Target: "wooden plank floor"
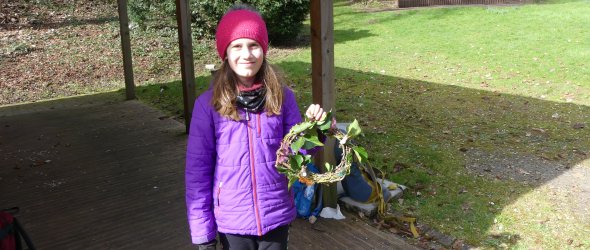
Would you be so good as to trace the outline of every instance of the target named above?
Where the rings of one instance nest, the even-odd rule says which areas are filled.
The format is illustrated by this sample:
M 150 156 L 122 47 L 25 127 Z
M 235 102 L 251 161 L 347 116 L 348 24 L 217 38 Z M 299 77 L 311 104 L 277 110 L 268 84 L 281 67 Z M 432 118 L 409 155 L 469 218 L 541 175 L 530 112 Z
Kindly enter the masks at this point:
M 190 242 L 187 225 L 184 198 L 184 156 L 186 141 L 184 125 L 166 117 L 161 113 L 136 101 L 121 101 L 92 97 L 79 98 L 10 107 L 0 107 L 0 207 L 20 206 L 21 211 L 18 217 L 38 249 L 194 249 Z M 321 220 L 313 226 L 302 219 L 295 221 L 291 228 L 290 249 L 414 249 L 395 235 L 385 233 L 354 219 L 350 218 L 342 221 Z

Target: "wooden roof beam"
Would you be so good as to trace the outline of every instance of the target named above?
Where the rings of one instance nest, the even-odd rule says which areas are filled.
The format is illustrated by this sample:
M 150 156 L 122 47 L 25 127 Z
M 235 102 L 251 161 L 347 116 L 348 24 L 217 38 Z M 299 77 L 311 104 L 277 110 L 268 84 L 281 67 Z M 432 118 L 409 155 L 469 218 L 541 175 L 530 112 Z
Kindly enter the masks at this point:
M 127 10 L 127 0 L 118 0 L 118 9 L 120 28 L 120 33 L 122 50 L 123 60 L 124 74 L 125 84 L 126 100 L 136 99 L 135 92 L 135 87 L 134 82 L 132 60 L 130 40 L 129 23 L 128 15 Z

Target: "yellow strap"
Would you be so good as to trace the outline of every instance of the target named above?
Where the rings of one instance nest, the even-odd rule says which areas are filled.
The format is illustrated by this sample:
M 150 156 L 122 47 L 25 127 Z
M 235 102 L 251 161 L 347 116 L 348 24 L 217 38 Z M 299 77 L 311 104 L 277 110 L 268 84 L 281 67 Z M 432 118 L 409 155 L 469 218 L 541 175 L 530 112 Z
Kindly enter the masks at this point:
M 377 180 L 372 167 L 369 162 L 369 165 L 363 165 L 364 169 L 361 169 L 362 176 L 366 179 L 373 188 L 373 192 L 377 191 L 378 200 L 377 198 L 378 206 L 378 217 L 386 219 L 391 217 L 386 216 L 386 204 L 384 200 L 382 188 L 382 183 L 379 183 Z M 415 225 L 416 218 L 411 217 L 395 216 L 392 217 L 398 220 L 409 223 L 411 232 L 414 238 L 418 238 L 419 236 L 418 232 Z M 366 172 L 367 166 L 371 172 L 371 174 Z M 392 185 L 388 186 L 388 190 L 394 190 L 392 189 Z M 379 169 L 382 174 L 384 180 L 385 178 L 384 173 Z M 373 198 L 374 193 L 372 193 L 370 198 Z M 369 178 L 368 174 L 372 175 L 369 176 L 373 178 Z M 396 184 L 394 189 L 398 187 Z
M 399 220 L 410 224 L 410 230 L 412 233 L 414 238 L 418 238 L 419 236 L 419 235 L 415 226 L 415 224 L 416 218 L 410 217 L 406 217 L 400 216 L 396 218 Z
M 410 230 L 414 238 L 416 238 L 420 237 L 415 225 L 416 219 L 417 218 L 400 216 L 392 215 L 390 215 L 382 218 L 386 221 L 388 221 L 395 220 L 399 222 L 405 222 L 409 224 L 410 226 Z

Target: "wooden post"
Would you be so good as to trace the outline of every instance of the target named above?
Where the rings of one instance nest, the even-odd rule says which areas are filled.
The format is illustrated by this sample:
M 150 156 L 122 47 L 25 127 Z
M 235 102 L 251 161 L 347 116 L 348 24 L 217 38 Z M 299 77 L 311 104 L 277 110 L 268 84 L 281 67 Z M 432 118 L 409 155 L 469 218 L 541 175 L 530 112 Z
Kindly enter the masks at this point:
M 190 14 L 188 6 L 188 0 L 176 0 L 176 16 L 178 29 L 178 33 L 180 53 L 180 58 L 183 92 L 184 112 L 184 116 L 186 129 L 186 133 L 189 133 L 193 107 L 196 96 L 193 55 L 190 22 Z
M 333 5 L 332 0 L 312 0 L 310 6 L 312 69 L 312 89 L 313 103 L 320 104 L 324 110 L 331 110 L 335 115 L 335 98 L 334 75 L 334 55 L 333 50 L 334 46 L 333 33 Z M 324 171 L 324 162 L 335 163 L 334 152 L 334 139 L 328 139 L 325 143 L 324 149 L 317 154 L 314 163 Z M 326 185 L 323 189 L 323 198 L 324 206 L 335 208 L 337 203 L 337 195 L 336 184 Z
M 120 34 L 123 58 L 124 76 L 125 80 L 126 100 L 136 99 L 135 92 L 135 87 L 134 82 L 132 61 L 130 41 L 129 22 L 127 11 L 127 0 L 118 0 L 118 10 L 120 26 Z

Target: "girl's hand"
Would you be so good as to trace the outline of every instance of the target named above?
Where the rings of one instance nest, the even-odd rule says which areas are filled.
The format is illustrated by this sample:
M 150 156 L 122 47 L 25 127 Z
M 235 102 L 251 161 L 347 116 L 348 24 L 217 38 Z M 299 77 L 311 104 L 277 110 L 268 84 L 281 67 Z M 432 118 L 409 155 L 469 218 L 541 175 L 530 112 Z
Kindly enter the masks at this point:
M 324 111 L 320 106 L 319 104 L 311 104 L 307 110 L 306 113 L 306 117 L 311 121 L 321 121 L 325 119 L 327 114 Z

